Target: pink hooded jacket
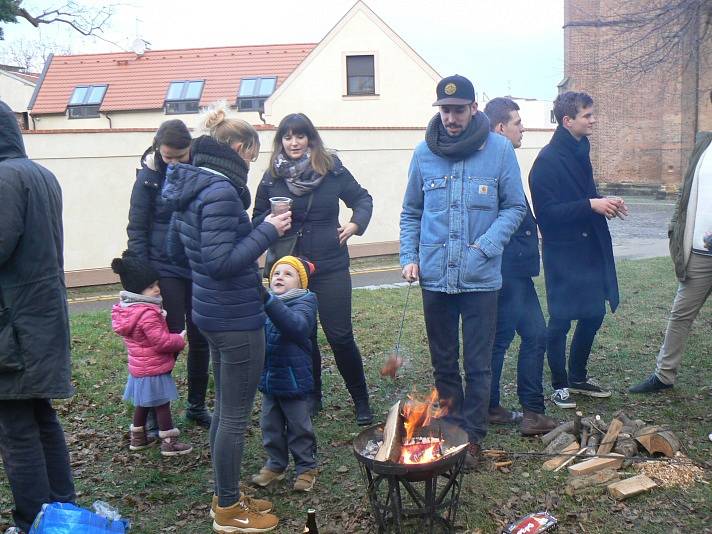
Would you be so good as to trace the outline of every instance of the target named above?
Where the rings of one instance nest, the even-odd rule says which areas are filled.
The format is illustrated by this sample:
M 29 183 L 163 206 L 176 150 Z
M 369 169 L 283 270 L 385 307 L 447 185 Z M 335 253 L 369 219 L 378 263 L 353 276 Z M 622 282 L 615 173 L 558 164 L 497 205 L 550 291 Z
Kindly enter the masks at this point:
M 123 337 L 128 353 L 128 364 L 131 375 L 137 378 L 164 374 L 171 371 L 175 364 L 175 354 L 184 348 L 185 342 L 180 334 L 170 333 L 160 306 L 147 303 L 138 303 L 127 306 L 114 305 L 112 309 L 112 327 L 115 332 Z

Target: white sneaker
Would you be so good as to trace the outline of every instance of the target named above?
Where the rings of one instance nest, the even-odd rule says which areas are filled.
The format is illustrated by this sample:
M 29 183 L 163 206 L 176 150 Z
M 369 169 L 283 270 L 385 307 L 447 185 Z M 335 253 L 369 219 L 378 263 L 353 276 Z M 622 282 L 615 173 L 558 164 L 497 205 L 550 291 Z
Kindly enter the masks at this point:
M 566 409 L 576 408 L 576 402 L 571 399 L 568 388 L 556 389 L 551 399 L 558 407 Z
M 14 527 L 14 526 L 7 529 L 4 534 L 23 534 L 23 533 L 18 527 Z

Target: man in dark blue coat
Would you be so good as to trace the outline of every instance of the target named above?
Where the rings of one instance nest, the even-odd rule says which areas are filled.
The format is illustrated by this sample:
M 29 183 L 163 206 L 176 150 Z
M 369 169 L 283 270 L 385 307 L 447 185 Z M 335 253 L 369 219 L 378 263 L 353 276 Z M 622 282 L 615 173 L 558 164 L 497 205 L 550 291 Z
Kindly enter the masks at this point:
M 603 198 L 597 193 L 589 154 L 590 146 L 588 139 L 595 123 L 592 98 L 585 93 L 567 92 L 558 96 L 553 105 L 558 126 L 549 144 L 539 153 L 530 172 L 529 181 L 534 209 L 542 236 L 542 251 L 550 319 L 547 330 L 547 353 L 555 392 L 551 400 L 561 407 L 570 408 L 576 406 L 569 396 L 569 392 L 597 397 L 608 397 L 612 393 L 594 382 L 587 376 L 587 364 L 594 338 L 604 319 L 607 300 L 613 313 L 619 304 L 617 277 L 607 219 L 628 214 L 623 200 Z M 570 349 L 567 374 L 566 355 L 566 338 L 573 319 L 577 322 Z
M 527 212 L 524 219 L 505 247 L 502 257 L 502 286 L 498 297 L 497 324 L 492 353 L 492 376 L 489 411 L 489 422 L 493 424 L 505 424 L 520 423 L 520 430 L 523 435 L 535 435 L 548 432 L 558 425 L 553 419 L 544 415 L 545 410 L 542 380 L 546 338 L 546 324 L 533 280 L 540 272 L 539 242 L 536 222 L 527 201 Z M 498 97 L 489 101 L 484 110 L 490 121 L 490 130 L 508 138 L 515 149 L 521 146 L 524 130 L 517 103 L 508 98 Z M 500 405 L 500 382 L 505 354 L 516 333 L 520 334 L 521 340 L 517 363 L 517 392 L 524 414 L 509 410 Z
M 63 267 L 62 199 L 60 186 L 52 173 L 28 159 L 15 115 L 7 105 L 0 100 L 0 283 L 0 452 L 15 504 L 13 515 L 16 526 L 23 532 L 29 532 L 31 524 L 44 503 L 56 501 L 71 502 L 75 497 L 68 452 L 62 428 L 50 400 L 72 397 L 69 325 Z

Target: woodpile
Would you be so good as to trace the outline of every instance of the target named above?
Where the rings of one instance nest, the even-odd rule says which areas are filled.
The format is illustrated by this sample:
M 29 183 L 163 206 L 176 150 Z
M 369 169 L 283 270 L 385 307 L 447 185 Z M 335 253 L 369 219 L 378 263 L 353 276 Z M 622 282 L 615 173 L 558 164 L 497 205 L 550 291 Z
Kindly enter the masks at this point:
M 572 495 L 594 491 L 607 491 L 615 499 L 622 500 L 650 490 L 659 485 L 666 486 L 672 484 L 671 480 L 678 480 L 682 484 L 701 479 L 702 470 L 698 468 L 680 452 L 680 442 L 672 431 L 658 426 L 650 426 L 641 420 L 630 418 L 620 410 L 608 424 L 601 416 L 588 417 L 577 411 L 573 420 L 562 424 L 540 438 L 546 447 L 544 452 L 548 455 L 558 455 L 547 459 L 543 465 L 544 469 L 554 471 L 568 470 L 569 478 L 565 493 Z M 642 458 L 662 456 L 673 459 L 669 461 L 650 461 L 638 466 L 640 474 L 626 478 L 619 470 Z

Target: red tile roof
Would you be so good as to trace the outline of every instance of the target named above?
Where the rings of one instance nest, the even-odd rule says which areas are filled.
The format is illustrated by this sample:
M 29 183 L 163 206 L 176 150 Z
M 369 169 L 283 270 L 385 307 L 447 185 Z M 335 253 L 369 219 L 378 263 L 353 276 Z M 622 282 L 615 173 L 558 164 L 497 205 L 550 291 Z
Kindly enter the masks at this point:
M 101 106 L 101 111 L 159 109 L 163 106 L 169 83 L 175 81 L 204 79 L 205 83 L 200 103 L 202 107 L 220 99 L 235 103 L 241 78 L 259 76 L 277 76 L 277 87 L 288 77 L 317 44 L 289 44 L 285 45 L 270 45 L 148 51 L 139 56 L 132 52 L 62 56 L 54 56 L 43 80 L 32 109 L 32 114 L 51 113 L 64 113 L 74 88 L 78 85 L 95 84 L 109 84 Z

